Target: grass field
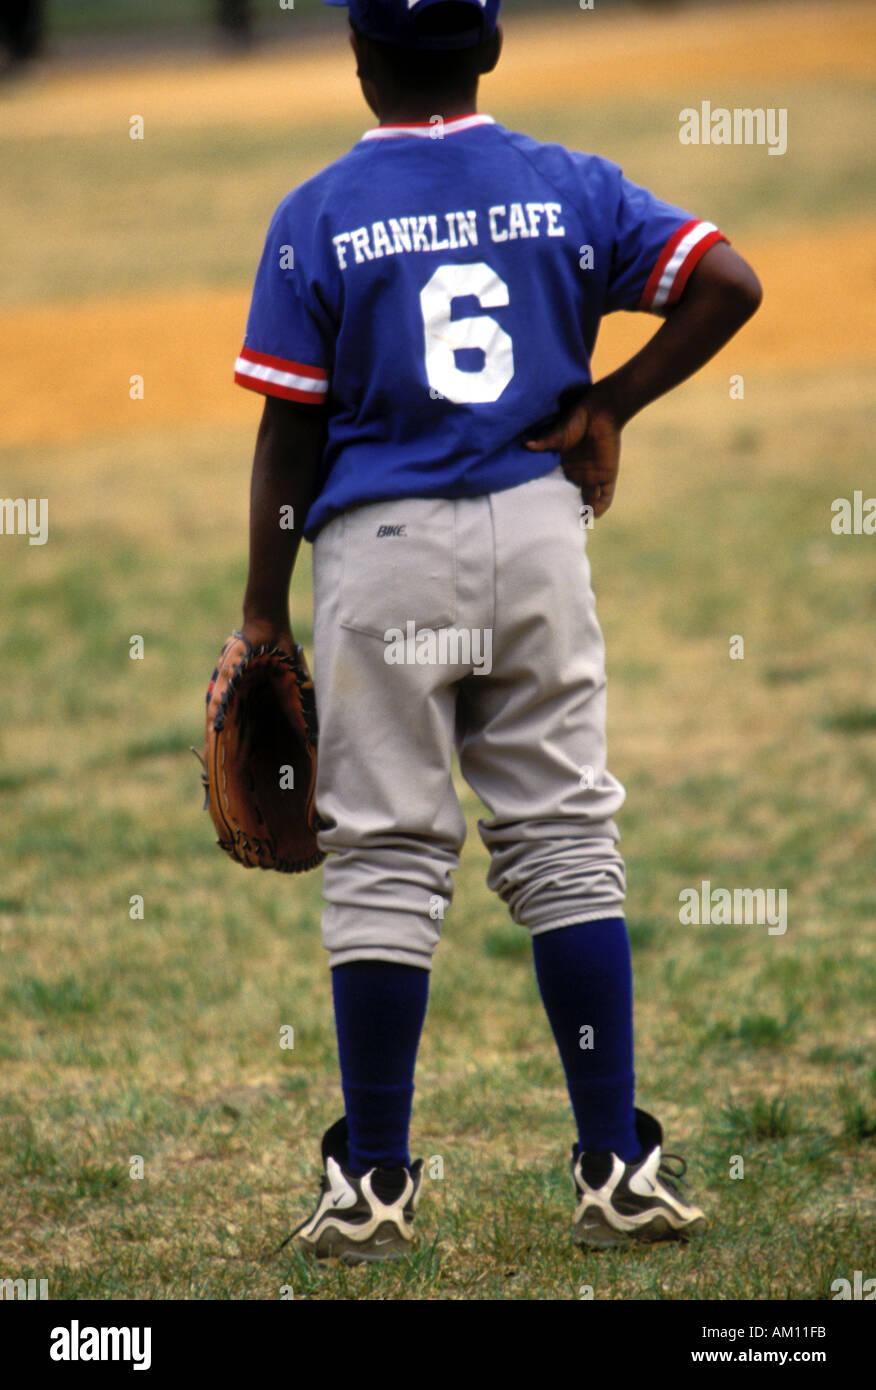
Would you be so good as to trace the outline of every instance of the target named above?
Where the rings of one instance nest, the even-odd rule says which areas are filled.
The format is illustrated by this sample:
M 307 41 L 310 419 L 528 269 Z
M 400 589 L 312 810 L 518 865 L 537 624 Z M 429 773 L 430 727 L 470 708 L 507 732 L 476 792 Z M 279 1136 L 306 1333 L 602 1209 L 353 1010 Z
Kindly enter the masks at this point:
M 460 787 L 471 829 L 436 965 L 417 1076 L 413 1152 L 443 1158 L 445 1178 L 426 1181 L 417 1255 L 396 1268 L 350 1271 L 267 1254 L 311 1206 L 320 1133 L 341 1112 L 328 973 L 319 937 L 320 879 L 246 874 L 215 850 L 189 745 L 200 743 L 203 686 L 243 593 L 249 465 L 259 402 L 228 384 L 267 218 L 288 187 L 346 149 L 367 125 L 343 54 L 319 48 L 185 68 L 131 63 L 94 78 L 50 69 L 0 95 L 4 307 L 0 313 L 0 495 L 49 498 L 49 543 L 1 536 L 0 655 L 6 675 L 0 765 L 5 821 L 0 888 L 0 1276 L 48 1278 L 52 1298 L 275 1299 L 284 1284 L 305 1298 L 572 1299 L 588 1284 L 598 1299 L 826 1299 L 834 1278 L 876 1274 L 873 805 L 876 787 L 873 536 L 832 534 L 831 501 L 873 491 L 873 251 L 867 235 L 876 189 L 867 151 L 875 98 L 862 61 L 873 33 L 867 8 L 843 3 L 569 18 L 507 24 L 507 68 L 484 88 L 482 107 L 507 124 L 616 158 L 632 176 L 720 224 L 762 275 L 766 297 L 759 317 L 707 372 L 629 426 L 618 498 L 590 545 L 609 658 L 611 766 L 629 791 L 621 818 L 636 980 L 638 1102 L 662 1117 L 669 1149 L 688 1156 L 693 1189 L 713 1217 L 705 1246 L 581 1255 L 568 1243 L 570 1125 L 561 1071 L 536 992 L 528 938 L 487 893 L 475 798 Z M 708 97 L 714 104 L 787 106 L 791 142 L 782 159 L 755 148 L 683 149 L 676 139 L 678 110 Z M 788 931 L 679 924 L 679 891 L 707 879 L 714 885 L 787 888 Z M 605 368 L 654 326 L 622 315 L 606 324 L 597 362 Z M 309 644 L 309 551 L 293 581 L 293 625 Z M 129 114 L 145 115 L 146 140 L 128 140 Z M 145 399 L 127 397 L 132 373 L 145 375 Z M 143 635 L 145 660 L 128 659 L 131 635 Z M 294 1026 L 294 1050 L 279 1047 L 281 1026 Z M 743 1155 L 745 1179 L 730 1179 L 732 1155 Z M 744 636 L 744 661 L 728 656 L 735 635 Z M 732 374 L 744 377 L 744 400 L 731 397 Z

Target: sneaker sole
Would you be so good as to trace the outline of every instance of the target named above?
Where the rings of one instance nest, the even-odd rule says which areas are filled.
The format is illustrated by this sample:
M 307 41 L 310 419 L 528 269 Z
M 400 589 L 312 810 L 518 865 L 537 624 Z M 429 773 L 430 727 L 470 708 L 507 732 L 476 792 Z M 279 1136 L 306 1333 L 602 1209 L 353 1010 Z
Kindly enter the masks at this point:
M 383 1223 L 366 1241 L 360 1242 L 335 1228 L 330 1228 L 322 1232 L 315 1243 L 301 1241 L 302 1247 L 317 1259 L 337 1259 L 344 1264 L 376 1263 L 403 1259 L 411 1253 L 412 1243 L 403 1236 L 393 1223 Z
M 700 1236 L 705 1232 L 707 1222 L 704 1217 L 697 1218 L 682 1227 L 674 1227 L 664 1215 L 658 1214 L 649 1222 L 628 1231 L 619 1230 L 610 1223 L 601 1212 L 594 1211 L 583 1218 L 573 1229 L 573 1239 L 581 1246 L 598 1249 L 609 1248 L 633 1242 L 649 1244 L 672 1240 L 683 1241 Z

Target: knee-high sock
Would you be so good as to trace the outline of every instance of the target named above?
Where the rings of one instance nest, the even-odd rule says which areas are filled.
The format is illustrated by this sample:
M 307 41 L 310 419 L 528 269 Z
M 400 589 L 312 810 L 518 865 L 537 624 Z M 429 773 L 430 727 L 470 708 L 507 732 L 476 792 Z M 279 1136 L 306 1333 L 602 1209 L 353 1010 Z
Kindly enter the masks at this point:
M 342 1086 L 349 1132 L 349 1170 L 358 1176 L 377 1166 L 410 1166 L 408 1140 L 416 1056 L 427 1006 L 429 973 L 421 968 L 375 960 L 363 960 L 337 966 L 331 972 Z
M 625 1161 L 635 1160 L 641 1153 L 634 1121 L 632 978 L 629 943 L 624 918 L 609 918 L 565 927 L 533 936 L 533 949 L 538 986 L 561 1057 L 578 1130 L 578 1148 L 613 1153 Z

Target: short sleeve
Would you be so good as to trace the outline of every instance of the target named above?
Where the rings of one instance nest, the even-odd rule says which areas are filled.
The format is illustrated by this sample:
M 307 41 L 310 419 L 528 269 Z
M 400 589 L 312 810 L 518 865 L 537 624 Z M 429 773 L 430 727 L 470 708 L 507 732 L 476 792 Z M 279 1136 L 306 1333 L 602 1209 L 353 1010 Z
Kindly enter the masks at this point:
M 659 311 L 674 303 L 680 296 L 691 273 L 702 256 L 712 245 L 728 239 L 713 223 L 695 218 L 683 210 L 660 200 L 647 190 L 621 176 L 611 268 L 604 311 L 625 310 Z
M 243 346 L 235 364 L 234 382 L 261 393 L 307 404 L 323 404 L 328 392 L 330 363 L 327 328 L 308 266 L 307 240 L 295 236 L 294 222 L 285 203 L 280 205 L 270 226 L 255 280 Z

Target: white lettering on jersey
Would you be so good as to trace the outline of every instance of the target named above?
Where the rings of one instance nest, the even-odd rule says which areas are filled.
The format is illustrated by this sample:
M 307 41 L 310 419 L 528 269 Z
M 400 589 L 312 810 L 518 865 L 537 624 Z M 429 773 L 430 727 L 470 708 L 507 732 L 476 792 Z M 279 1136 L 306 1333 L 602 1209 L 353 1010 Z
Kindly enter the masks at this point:
M 336 234 L 332 238 L 339 268 L 346 272 L 352 263 L 361 264 L 393 255 L 445 251 L 479 246 L 479 221 L 484 215 L 469 209 L 440 214 L 428 213 L 376 221 L 372 224 Z M 558 203 L 516 202 L 490 207 L 486 215 L 490 237 L 494 243 L 565 236 L 565 228 L 561 223 L 562 205 Z
M 433 214 L 428 217 L 428 221 L 430 225 L 432 237 L 431 244 L 431 249 L 435 251 L 448 249 L 450 244 L 447 238 L 439 241 L 437 231 L 437 217 Z
M 395 253 L 411 252 L 412 245 L 409 227 L 409 221 L 407 217 L 400 219 L 390 218 L 390 228 L 392 233 Z
M 500 228 L 498 224 L 499 217 L 505 217 L 506 213 L 506 209 L 504 205 L 497 205 L 490 208 L 489 215 L 491 239 L 495 243 L 503 242 L 508 240 L 508 229 Z
M 373 224 L 372 230 L 374 255 L 377 257 L 394 254 L 393 244 L 390 239 L 383 222 L 380 221 Z
M 457 212 L 451 215 L 456 221 L 460 247 L 464 247 L 469 244 L 474 246 L 478 245 L 477 213 L 473 211 Z
M 515 240 L 519 237 L 528 238 L 530 233 L 527 227 L 522 205 L 518 203 L 511 204 L 509 219 L 509 240 Z
M 563 237 L 565 234 L 565 227 L 556 225 L 556 218 L 562 215 L 562 205 L 557 203 L 548 203 L 544 205 L 548 221 L 548 235 L 554 237 Z
M 335 247 L 338 263 L 341 269 L 346 269 L 347 264 L 346 259 L 346 246 L 343 244 L 350 241 L 350 233 L 342 233 L 333 237 L 333 243 Z
M 424 325 L 425 359 L 428 381 L 438 396 L 455 403 L 490 403 L 498 399 L 514 377 L 513 341 L 496 320 L 484 311 L 509 305 L 509 287 L 488 264 L 480 262 L 471 265 L 444 265 L 437 268 L 421 292 L 420 299 Z M 452 319 L 453 301 L 458 298 L 478 300 L 481 312 L 464 318 Z M 457 366 L 456 353 L 461 350 L 474 350 L 482 356 L 481 366 L 465 370 Z
M 562 213 L 562 204 L 530 202 L 524 206 L 518 202 L 508 205 L 495 205 L 488 210 L 491 239 L 495 243 L 502 243 L 510 240 L 538 238 L 545 234 L 552 237 L 561 237 L 565 235 L 565 227 L 558 225 L 557 219 Z M 542 228 L 541 219 L 546 221 L 546 229 Z
M 355 255 L 356 263 L 361 263 L 366 259 L 370 260 L 374 258 L 369 242 L 369 236 L 367 227 L 362 227 L 355 230 L 351 233 L 352 244 Z

